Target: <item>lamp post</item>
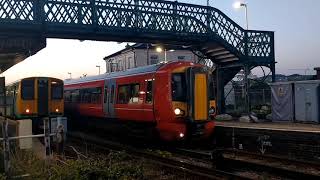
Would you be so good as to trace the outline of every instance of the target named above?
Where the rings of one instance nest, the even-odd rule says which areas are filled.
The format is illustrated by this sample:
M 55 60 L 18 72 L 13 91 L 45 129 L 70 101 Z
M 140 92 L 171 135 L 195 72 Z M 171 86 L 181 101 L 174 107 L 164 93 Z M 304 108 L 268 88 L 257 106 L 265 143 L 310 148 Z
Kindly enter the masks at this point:
M 164 49 L 164 62 L 166 63 L 167 61 L 167 56 L 166 49 Z M 157 47 L 156 50 L 156 52 L 161 53 L 163 50 L 161 47 Z
M 72 79 L 72 73 L 70 72 L 68 72 L 70 79 Z
M 99 76 L 100 74 L 100 65 L 96 65 L 96 66 L 99 70 Z
M 244 7 L 245 8 L 245 12 L 246 24 L 246 29 L 248 30 L 249 29 L 248 25 L 249 27 L 248 22 L 248 11 L 247 4 L 245 3 L 239 2 L 235 2 L 233 5 L 234 8 L 239 9 L 239 8 Z

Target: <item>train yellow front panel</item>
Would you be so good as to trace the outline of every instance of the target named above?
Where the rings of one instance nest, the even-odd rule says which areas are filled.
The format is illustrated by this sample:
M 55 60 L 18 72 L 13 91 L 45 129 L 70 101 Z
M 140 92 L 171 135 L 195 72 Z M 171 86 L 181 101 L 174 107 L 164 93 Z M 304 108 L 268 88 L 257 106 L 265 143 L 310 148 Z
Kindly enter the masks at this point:
M 195 88 L 194 96 L 195 94 L 194 101 L 194 116 L 195 120 L 207 120 L 208 116 L 208 104 L 207 87 L 206 74 L 196 74 L 195 77 L 195 85 L 194 90 Z
M 52 113 L 62 113 L 63 115 L 64 109 L 64 105 L 63 100 L 50 100 L 49 103 L 50 101 L 49 106 L 49 112 Z
M 62 84 L 64 83 L 60 80 L 54 78 L 50 78 L 49 81 L 49 89 L 48 87 L 49 93 L 49 104 L 48 102 L 49 113 L 58 114 L 63 114 L 64 112 L 64 100 L 62 99 L 52 99 L 52 82 L 54 81 Z

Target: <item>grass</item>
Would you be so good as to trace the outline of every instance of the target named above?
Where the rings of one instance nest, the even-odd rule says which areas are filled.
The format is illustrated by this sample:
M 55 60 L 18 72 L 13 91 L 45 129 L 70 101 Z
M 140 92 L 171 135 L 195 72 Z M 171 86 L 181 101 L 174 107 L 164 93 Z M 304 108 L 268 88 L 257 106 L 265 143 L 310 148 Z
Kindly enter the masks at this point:
M 144 170 L 142 164 L 136 160 L 129 157 L 126 153 L 122 152 L 110 152 L 107 156 L 95 157 L 83 159 L 56 160 L 52 160 L 49 162 L 39 158 L 31 151 L 22 151 L 18 150 L 11 154 L 11 170 L 10 175 L 15 176 L 28 175 L 22 179 L 42 179 L 57 180 L 55 179 L 64 180 L 73 180 L 71 179 L 80 180 L 103 179 L 144 179 Z M 4 173 L 0 173 L 0 180 L 5 179 Z

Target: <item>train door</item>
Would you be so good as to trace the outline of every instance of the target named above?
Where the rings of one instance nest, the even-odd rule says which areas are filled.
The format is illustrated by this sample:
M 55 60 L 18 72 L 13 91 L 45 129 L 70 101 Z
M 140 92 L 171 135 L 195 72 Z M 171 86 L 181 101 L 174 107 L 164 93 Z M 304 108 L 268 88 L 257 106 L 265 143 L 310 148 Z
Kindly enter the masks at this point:
M 154 114 L 153 112 L 154 106 L 153 102 L 154 92 L 153 88 L 154 84 L 154 80 L 152 79 L 148 79 L 144 81 L 145 83 L 143 87 L 142 86 L 144 93 L 145 91 L 144 108 L 144 118 L 148 121 L 154 121 Z
M 197 121 L 208 120 L 208 108 L 209 104 L 208 97 L 208 93 L 207 74 L 203 68 L 199 67 L 192 67 L 187 70 L 187 81 L 189 101 L 188 104 L 189 108 L 189 112 L 191 112 L 191 116 L 194 121 Z
M 48 115 L 48 79 L 40 78 L 39 77 L 38 82 L 38 114 L 39 116 L 43 116 Z
M 115 79 L 109 79 L 105 81 L 105 91 L 107 88 L 107 92 L 105 92 L 106 96 L 106 103 L 104 105 L 104 109 L 107 115 L 107 117 L 111 118 L 115 118 L 115 112 L 114 108 L 116 92 L 116 83 Z
M 108 96 L 110 92 L 109 93 L 109 88 L 107 84 L 107 79 L 104 84 L 104 89 L 103 93 L 104 91 L 103 100 L 103 110 L 105 115 L 107 116 L 109 115 L 108 102 L 107 104 L 108 100 Z

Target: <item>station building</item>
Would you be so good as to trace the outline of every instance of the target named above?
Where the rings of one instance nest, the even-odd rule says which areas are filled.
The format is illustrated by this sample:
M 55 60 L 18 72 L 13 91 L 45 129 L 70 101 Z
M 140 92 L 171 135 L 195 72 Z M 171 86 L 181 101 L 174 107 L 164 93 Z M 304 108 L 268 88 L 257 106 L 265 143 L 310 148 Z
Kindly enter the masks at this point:
M 106 73 L 114 72 L 119 71 L 124 71 L 128 69 L 155 64 L 165 61 L 185 61 L 198 62 L 198 57 L 192 52 L 180 46 L 160 46 L 151 44 L 141 43 L 137 43 L 133 45 L 128 45 L 123 49 L 108 56 L 104 57 L 106 64 Z

